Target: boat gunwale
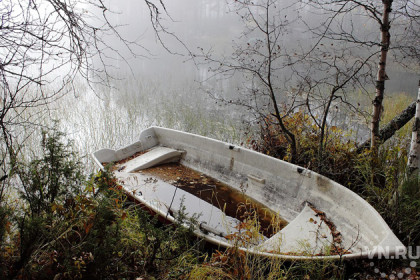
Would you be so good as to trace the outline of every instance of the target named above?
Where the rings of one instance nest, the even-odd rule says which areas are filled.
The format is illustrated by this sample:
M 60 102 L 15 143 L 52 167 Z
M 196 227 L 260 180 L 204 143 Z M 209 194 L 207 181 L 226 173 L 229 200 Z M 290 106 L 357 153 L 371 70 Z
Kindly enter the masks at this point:
M 287 260 L 324 260 L 328 259 L 335 260 L 342 259 L 371 258 L 376 257 L 380 254 L 379 250 L 375 251 L 375 246 L 380 246 L 385 242 L 389 240 L 400 244 L 391 246 L 387 252 L 391 256 L 397 253 L 401 254 L 402 252 L 398 247 L 400 246 L 405 247 L 398 239 L 377 211 L 371 205 L 358 195 L 349 189 L 326 177 L 308 169 L 269 156 L 249 149 L 244 147 L 234 145 L 218 140 L 199 135 L 166 128 L 153 126 L 141 132 L 140 140 L 117 150 L 107 149 L 102 149 L 92 153 L 92 157 L 101 170 L 105 170 L 105 168 L 97 157 L 98 153 L 110 152 L 115 154 L 122 153 L 122 151 L 131 149 L 136 145 L 142 144 L 148 132 L 152 131 L 159 139 L 159 131 L 175 133 L 208 141 L 222 145 L 229 145 L 229 147 L 235 147 L 246 153 L 271 161 L 277 161 L 291 169 L 301 170 L 299 173 L 317 177 L 327 181 L 340 192 L 344 192 L 343 195 L 348 195 L 369 209 L 369 214 L 375 215 L 376 220 L 387 233 L 385 237 L 374 245 L 372 249 L 366 248 L 364 251 L 354 252 L 347 254 L 325 255 L 293 255 L 281 253 L 262 252 L 243 247 L 239 247 L 240 250 L 264 257 L 275 258 L 279 258 Z M 139 202 L 152 210 L 156 213 L 163 217 L 168 216 L 168 220 L 174 222 L 175 218 L 155 207 L 139 196 L 130 194 L 133 197 Z M 199 229 L 194 232 L 198 236 L 213 244 L 225 247 L 233 247 L 233 245 L 203 233 Z M 141 145 L 142 150 L 133 150 L 132 154 L 159 145 L 161 141 L 157 139 L 154 144 L 150 146 L 150 144 L 145 146 Z M 123 188 L 127 193 L 129 192 Z

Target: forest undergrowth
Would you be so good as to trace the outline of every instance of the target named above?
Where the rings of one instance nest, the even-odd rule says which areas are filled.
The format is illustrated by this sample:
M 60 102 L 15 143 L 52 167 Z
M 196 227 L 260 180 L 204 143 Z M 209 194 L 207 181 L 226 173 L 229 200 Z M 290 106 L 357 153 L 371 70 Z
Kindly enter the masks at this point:
M 225 249 L 211 248 L 193 235 L 194 223 L 180 214 L 176 225 L 168 225 L 142 209 L 125 196 L 120 185 L 109 172 L 101 171 L 87 177 L 79 157 L 73 150 L 71 143 L 64 141 L 65 134 L 53 129 L 42 133 L 39 155 L 28 158 L 12 157 L 10 177 L 1 181 L 0 212 L 0 279 L 267 279 L 391 279 L 393 274 L 398 279 L 418 279 L 418 273 L 410 260 L 305 261 L 297 262 L 257 257 L 241 251 L 236 247 Z M 420 246 L 420 198 L 418 178 L 405 179 L 405 172 L 410 129 L 399 133 L 380 147 L 379 158 L 373 167 L 371 152 L 356 153 L 357 144 L 348 137 L 342 137 L 346 133 L 338 127 L 329 127 L 322 155 L 318 153 L 319 130 L 304 113 L 296 112 L 287 119 L 288 125 L 298 137 L 299 156 L 296 164 L 314 170 L 338 182 L 359 194 L 376 208 L 394 232 L 406 246 Z M 247 144 L 255 150 L 285 160 L 289 160 L 290 148 L 285 138 L 273 124 L 261 127 L 260 137 L 250 134 Z M 19 197 L 11 196 L 7 189 L 12 186 L 19 191 Z M 189 224 L 185 228 L 179 224 Z

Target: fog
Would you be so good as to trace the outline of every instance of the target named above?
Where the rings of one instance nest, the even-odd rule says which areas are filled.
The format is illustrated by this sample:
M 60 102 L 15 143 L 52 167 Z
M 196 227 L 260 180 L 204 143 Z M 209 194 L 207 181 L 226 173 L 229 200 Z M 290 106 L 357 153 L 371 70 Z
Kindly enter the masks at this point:
M 159 33 L 159 39 L 150 22 L 150 14 L 144 2 L 131 0 L 122 2 L 109 1 L 110 8 L 115 12 L 112 18 L 119 27 L 119 31 L 123 37 L 137 41 L 144 49 L 136 47 L 135 52 L 141 56 L 134 58 L 124 47 L 118 51 L 126 61 L 119 59 L 116 70 L 120 75 L 129 76 L 136 78 L 149 79 L 166 83 L 168 79 L 181 82 L 185 81 L 202 82 L 209 78 L 208 65 L 198 59 L 194 59 L 189 55 L 199 53 L 199 48 L 212 51 L 213 55 L 221 57 L 230 55 L 234 44 L 250 40 L 251 34 L 245 39 L 243 35 L 244 25 L 239 15 L 235 12 L 231 1 L 221 0 L 174 0 L 165 2 L 167 14 L 162 10 L 162 25 L 172 34 Z M 290 23 L 282 36 L 281 41 L 288 49 L 292 50 L 300 45 L 311 47 L 313 43 L 312 35 L 307 31 L 302 23 L 296 20 L 298 16 L 305 17 L 305 21 L 315 25 L 321 21 L 315 14 L 311 14 L 308 8 L 295 11 L 301 7 L 295 6 L 282 13 Z M 388 75 L 390 80 L 387 84 L 388 93 L 405 92 L 415 96 L 417 89 L 418 72 L 409 72 L 401 67 L 391 65 Z M 362 31 L 358 30 L 353 31 L 365 37 L 379 38 L 379 31 L 373 24 Z M 287 7 L 295 1 L 281 1 Z M 364 20 L 369 25 L 369 21 L 361 17 L 360 20 Z M 225 81 L 225 85 L 230 83 Z
M 246 144 L 249 131 L 258 130 L 253 113 L 245 108 L 216 100 L 215 96 L 228 100 L 241 96 L 244 84 L 252 82 L 239 73 L 225 76 L 212 76 L 211 65 L 198 55 L 211 52 L 214 57 L 231 57 L 233 46 L 246 43 L 258 39 L 258 35 L 249 34 L 244 36 L 244 20 L 223 0 L 173 0 L 165 2 L 167 11 L 161 10 L 160 21 L 165 30 L 158 33 L 154 30 L 148 9 L 143 1 L 114 1 L 109 0 L 108 4 L 113 13 L 109 18 L 117 28 L 121 36 L 138 44 L 127 48 L 115 35 L 106 38 L 117 53 L 109 52 L 108 71 L 113 77 L 109 86 L 95 85 L 93 89 L 89 88 L 82 79 L 73 84 L 73 93 L 51 107 L 51 113 L 46 117 L 45 122 L 57 118 L 62 121 L 62 127 L 75 142 L 81 153 L 85 155 L 104 147 L 115 148 L 129 143 L 137 139 L 141 130 L 153 125 L 163 126 L 196 133 L 239 144 Z M 309 10 L 295 8 L 283 13 L 282 7 L 277 7 L 281 13 L 290 23 L 284 31 L 280 40 L 282 48 L 291 52 L 296 48 L 310 48 L 314 42 L 313 36 L 305 30 L 304 25 L 298 21 L 298 16 L 308 16 L 307 21 L 314 24 L 320 21 L 316 16 L 311 16 Z M 414 98 L 417 92 L 418 73 L 399 67 L 390 66 L 388 73 L 390 79 L 386 84 L 386 94 L 391 95 L 405 92 Z M 357 126 L 358 139 L 364 139 L 359 135 L 367 132 L 367 123 L 353 124 L 354 116 L 336 112 L 330 116 L 330 123 L 336 125 Z M 286 69 L 278 72 L 278 84 L 294 83 Z M 373 28 L 367 28 L 365 34 L 378 31 Z M 373 84 L 365 86 L 373 93 Z M 284 1 L 283 6 L 291 2 Z

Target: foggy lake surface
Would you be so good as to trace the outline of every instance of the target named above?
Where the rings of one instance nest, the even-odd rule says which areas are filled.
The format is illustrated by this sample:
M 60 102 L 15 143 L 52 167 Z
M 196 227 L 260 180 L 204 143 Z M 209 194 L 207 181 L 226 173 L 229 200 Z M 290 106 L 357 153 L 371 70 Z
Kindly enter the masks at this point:
M 143 1 L 109 1 L 110 8 L 116 13 L 110 18 L 116 23 L 122 36 L 139 43 L 142 47 L 134 47 L 135 57 L 114 38 L 110 37 L 113 46 L 119 50 L 119 55 L 111 58 L 109 72 L 116 78 L 111 83 L 111 87 L 97 86 L 94 92 L 81 80 L 75 84 L 75 94 L 63 99 L 55 105 L 55 110 L 50 117 L 57 117 L 63 122 L 63 126 L 84 155 L 101 148 L 115 148 L 135 141 L 143 129 L 155 125 L 178 129 L 203 135 L 238 144 L 246 143 L 245 130 L 255 117 L 243 107 L 231 105 L 215 100 L 212 96 L 222 97 L 228 100 L 241 94 L 242 86 L 250 81 L 238 74 L 227 78 L 214 77 L 209 65 L 191 54 L 210 50 L 217 57 L 230 56 L 234 44 L 251 40 L 242 36 L 244 27 L 239 17 L 224 0 L 173 0 L 165 2 L 168 14 L 163 11 L 161 21 L 169 33 L 160 33 L 158 38 L 150 22 L 150 14 Z M 418 74 L 391 68 L 388 72 L 391 80 L 386 82 L 386 94 L 390 95 L 405 92 L 414 98 L 417 92 Z M 337 112 L 331 114 L 329 121 L 332 125 L 348 124 L 346 128 L 352 128 L 357 130 L 359 140 L 366 138 L 368 124 L 358 121 L 352 124 L 353 116 Z M 302 33 L 302 25 L 290 26 L 281 41 L 288 47 L 293 48 L 294 44 L 310 45 L 312 41 L 308 34 Z M 291 21 L 295 16 L 292 12 L 289 16 Z

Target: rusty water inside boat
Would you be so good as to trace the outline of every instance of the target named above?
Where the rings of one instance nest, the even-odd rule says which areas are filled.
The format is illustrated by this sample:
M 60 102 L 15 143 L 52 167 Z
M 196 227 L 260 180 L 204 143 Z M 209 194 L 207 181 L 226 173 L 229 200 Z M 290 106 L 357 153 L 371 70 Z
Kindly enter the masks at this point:
M 234 189 L 223 183 L 207 175 L 194 170 L 178 163 L 169 163 L 142 170 L 141 173 L 160 179 L 194 195 L 224 211 L 226 215 L 236 218 L 242 222 L 251 222 L 257 225 L 259 232 L 265 236 L 270 237 L 287 225 L 287 222 L 274 212 L 255 200 L 247 196 L 242 192 Z

